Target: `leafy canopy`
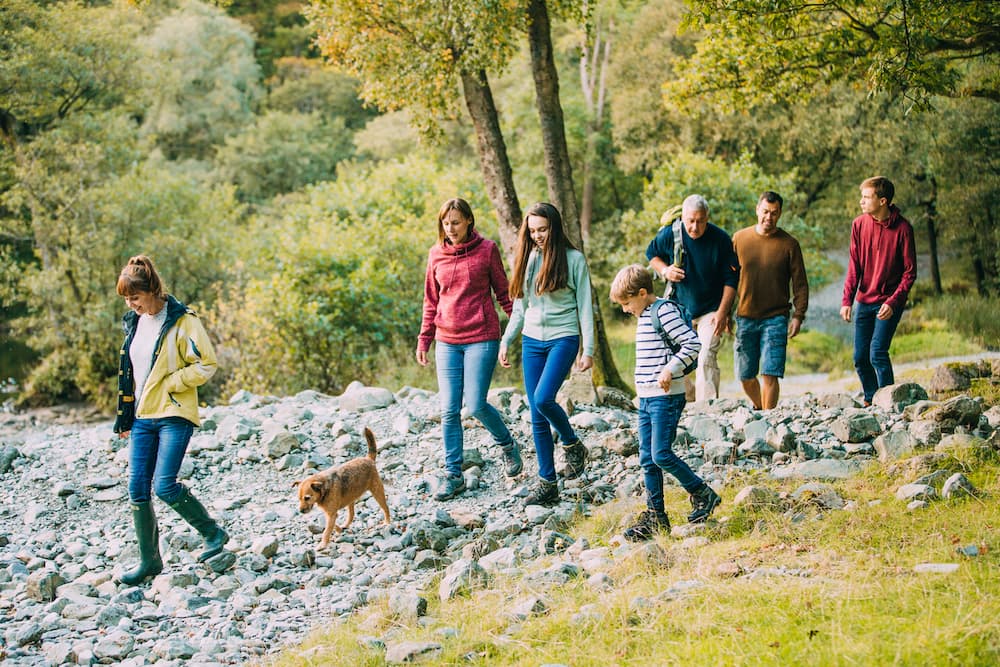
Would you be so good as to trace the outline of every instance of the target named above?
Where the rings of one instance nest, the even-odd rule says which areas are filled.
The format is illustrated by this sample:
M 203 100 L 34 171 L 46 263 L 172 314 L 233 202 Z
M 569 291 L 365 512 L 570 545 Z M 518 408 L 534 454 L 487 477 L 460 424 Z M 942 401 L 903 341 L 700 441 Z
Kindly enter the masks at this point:
M 793 99 L 835 80 L 854 81 L 872 93 L 885 92 L 902 95 L 914 103 L 926 103 L 930 95 L 973 96 L 1000 99 L 1000 75 L 996 74 L 1000 47 L 1000 3 L 990 0 L 888 0 L 874 3 L 867 0 L 687 0 L 689 9 L 683 26 L 703 34 L 693 57 L 676 62 L 681 79 L 666 86 L 666 94 L 688 102 L 708 95 L 735 108 L 769 104 L 774 98 Z M 993 73 L 982 76 L 974 65 L 982 63 Z

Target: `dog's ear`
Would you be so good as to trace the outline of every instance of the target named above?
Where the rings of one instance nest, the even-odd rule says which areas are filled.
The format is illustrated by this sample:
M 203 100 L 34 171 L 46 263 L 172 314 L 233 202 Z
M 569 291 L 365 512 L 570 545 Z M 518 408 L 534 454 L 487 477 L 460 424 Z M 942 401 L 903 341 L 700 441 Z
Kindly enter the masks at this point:
M 296 488 L 300 486 L 301 484 L 301 480 L 297 481 L 293 481 L 291 485 L 293 487 L 291 488 Z
M 319 494 L 323 494 L 325 491 L 328 485 L 327 483 L 319 481 L 313 481 L 310 485 L 313 491 Z

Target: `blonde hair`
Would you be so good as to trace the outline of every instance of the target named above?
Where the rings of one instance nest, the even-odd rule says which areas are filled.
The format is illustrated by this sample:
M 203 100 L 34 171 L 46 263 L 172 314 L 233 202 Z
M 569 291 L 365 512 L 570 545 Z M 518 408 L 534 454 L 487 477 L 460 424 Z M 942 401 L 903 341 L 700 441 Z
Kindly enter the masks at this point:
M 629 298 L 638 296 L 640 289 L 645 289 L 648 293 L 653 294 L 653 282 L 651 273 L 646 267 L 639 264 L 632 264 L 621 269 L 616 275 L 611 285 L 610 292 L 610 297 L 613 302 L 620 303 Z
M 166 299 L 167 293 L 165 287 L 150 258 L 144 255 L 138 255 L 130 258 L 118 277 L 116 289 L 119 296 L 133 296 L 139 293 L 149 293 L 162 299 Z

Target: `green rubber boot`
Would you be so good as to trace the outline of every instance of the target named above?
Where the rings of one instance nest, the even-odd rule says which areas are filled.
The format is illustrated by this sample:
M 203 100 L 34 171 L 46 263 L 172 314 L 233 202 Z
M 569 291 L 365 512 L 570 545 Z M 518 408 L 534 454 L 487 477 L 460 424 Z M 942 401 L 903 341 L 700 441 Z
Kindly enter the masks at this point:
M 198 562 L 203 562 L 220 553 L 229 538 L 228 534 L 208 513 L 202 504 L 191 494 L 189 489 L 185 488 L 178 500 L 170 505 L 182 518 L 195 528 L 205 541 L 205 548 L 197 557 Z
M 137 537 L 140 556 L 140 562 L 137 567 L 123 574 L 119 579 L 121 583 L 128 585 L 136 585 L 151 577 L 160 573 L 164 566 L 159 552 L 158 537 L 158 528 L 151 501 L 133 503 L 131 506 L 134 526 Z

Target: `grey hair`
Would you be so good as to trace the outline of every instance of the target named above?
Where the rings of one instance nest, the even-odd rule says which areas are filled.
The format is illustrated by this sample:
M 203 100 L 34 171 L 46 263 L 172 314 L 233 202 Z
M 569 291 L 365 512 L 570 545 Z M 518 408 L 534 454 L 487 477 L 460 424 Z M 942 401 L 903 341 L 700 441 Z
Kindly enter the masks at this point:
M 701 195 L 697 194 L 693 194 L 684 199 L 682 206 L 682 210 L 687 211 L 703 211 L 707 216 L 709 213 L 709 208 L 707 200 Z

